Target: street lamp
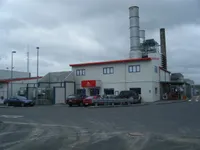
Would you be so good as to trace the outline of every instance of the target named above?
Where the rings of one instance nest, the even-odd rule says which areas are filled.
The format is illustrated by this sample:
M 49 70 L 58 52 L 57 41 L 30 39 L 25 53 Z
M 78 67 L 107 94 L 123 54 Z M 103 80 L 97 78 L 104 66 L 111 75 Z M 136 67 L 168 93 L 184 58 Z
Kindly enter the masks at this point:
M 36 95 L 36 101 L 38 101 L 38 84 L 39 70 L 39 47 L 36 47 L 37 51 L 37 82 Z
M 13 50 L 11 53 L 11 97 L 13 94 L 13 86 L 12 82 L 13 76 L 13 67 L 14 69 L 13 64 L 13 54 L 15 54 L 17 52 Z

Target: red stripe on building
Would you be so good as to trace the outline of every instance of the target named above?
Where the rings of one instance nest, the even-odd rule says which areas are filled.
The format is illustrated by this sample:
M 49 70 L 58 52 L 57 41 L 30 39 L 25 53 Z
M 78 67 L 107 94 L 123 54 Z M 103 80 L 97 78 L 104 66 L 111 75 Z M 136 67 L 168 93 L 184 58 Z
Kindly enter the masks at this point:
M 96 62 L 83 63 L 79 64 L 70 64 L 71 67 L 88 66 L 93 65 L 104 65 L 118 63 L 134 62 L 141 61 L 149 61 L 153 59 L 149 58 L 130 58 L 132 59 L 117 60 L 108 61 Z
M 8 79 L 4 79 L 0 80 L 0 82 L 8 83 L 12 81 L 17 81 L 28 80 L 39 79 L 43 77 L 31 77 L 29 78 L 18 78 Z

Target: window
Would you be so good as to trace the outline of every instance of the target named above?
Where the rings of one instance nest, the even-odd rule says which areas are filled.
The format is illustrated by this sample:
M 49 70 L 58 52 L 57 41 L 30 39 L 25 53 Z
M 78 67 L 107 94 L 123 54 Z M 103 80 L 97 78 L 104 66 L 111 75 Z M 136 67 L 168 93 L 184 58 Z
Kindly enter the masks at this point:
M 85 69 L 79 69 L 77 70 L 76 71 L 76 76 L 85 76 Z
M 114 74 L 114 68 L 112 67 L 107 67 L 103 68 L 103 74 Z
M 155 94 L 159 93 L 158 92 L 158 89 L 156 87 L 155 89 Z
M 156 66 L 154 66 L 154 72 L 157 73 L 158 71 L 158 67 Z
M 141 88 L 130 88 L 130 91 L 134 91 L 139 94 L 141 94 Z
M 108 89 L 104 89 L 104 94 L 107 95 L 114 95 L 114 89 L 112 88 Z
M 76 95 L 86 95 L 86 89 L 77 89 L 76 93 L 78 94 Z
M 128 67 L 129 73 L 141 72 L 140 71 L 140 65 L 131 65 Z

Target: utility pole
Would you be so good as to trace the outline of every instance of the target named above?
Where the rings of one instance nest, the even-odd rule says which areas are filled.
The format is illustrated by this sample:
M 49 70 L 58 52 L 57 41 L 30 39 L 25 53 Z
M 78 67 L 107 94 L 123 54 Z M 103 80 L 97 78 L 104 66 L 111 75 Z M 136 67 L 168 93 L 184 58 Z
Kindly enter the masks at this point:
M 13 85 L 12 81 L 13 77 L 13 67 L 14 69 L 13 64 L 13 54 L 17 52 L 13 50 L 11 53 L 11 94 L 10 95 L 12 98 L 13 94 Z
M 28 77 L 30 77 L 29 64 L 29 59 L 30 61 L 29 56 L 29 44 L 27 47 L 27 73 L 29 74 Z
M 38 101 L 38 84 L 39 70 L 39 47 L 36 47 L 37 51 L 37 82 L 36 95 L 36 101 Z

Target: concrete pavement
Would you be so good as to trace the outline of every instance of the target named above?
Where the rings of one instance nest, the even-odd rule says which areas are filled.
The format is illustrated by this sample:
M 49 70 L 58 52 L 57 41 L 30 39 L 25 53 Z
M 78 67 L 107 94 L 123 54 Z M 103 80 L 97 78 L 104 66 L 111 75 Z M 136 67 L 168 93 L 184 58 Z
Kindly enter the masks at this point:
M 0 120 L 4 123 L 0 123 L 0 149 L 10 149 L 19 150 L 24 149 L 34 150 L 36 149 L 41 150 L 46 149 L 50 150 L 61 149 L 86 150 L 99 149 L 103 150 L 112 149 L 127 150 L 135 148 L 136 149 L 152 150 L 159 149 L 170 149 L 180 147 L 180 150 L 189 149 L 191 144 L 195 150 L 200 148 L 199 142 L 200 130 L 200 122 L 198 114 L 200 114 L 200 103 L 194 99 L 184 103 L 175 103 L 168 105 L 147 105 L 140 107 L 122 107 L 103 109 L 93 109 L 77 107 L 59 106 L 48 106 L 44 107 L 42 106 L 22 108 L 18 107 L 14 108 L 10 108 L 0 109 Z

